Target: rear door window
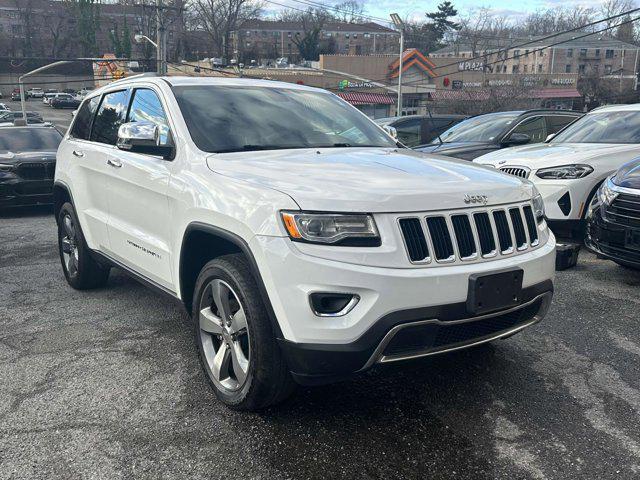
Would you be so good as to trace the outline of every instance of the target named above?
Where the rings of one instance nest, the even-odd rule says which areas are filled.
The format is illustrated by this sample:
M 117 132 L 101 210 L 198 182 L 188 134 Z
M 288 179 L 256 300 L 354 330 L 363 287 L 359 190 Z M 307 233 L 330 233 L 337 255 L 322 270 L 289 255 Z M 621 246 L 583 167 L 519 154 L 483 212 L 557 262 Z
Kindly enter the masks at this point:
M 125 122 L 127 111 L 129 97 L 129 93 L 126 89 L 121 91 L 111 92 L 104 95 L 93 124 L 91 135 L 91 140 L 96 142 L 114 145 L 116 144 L 119 127 Z
M 80 108 L 75 116 L 75 119 L 72 127 L 69 134 L 74 138 L 86 140 L 89 140 L 91 131 L 91 124 L 99 103 L 100 98 L 97 96 L 85 101 Z

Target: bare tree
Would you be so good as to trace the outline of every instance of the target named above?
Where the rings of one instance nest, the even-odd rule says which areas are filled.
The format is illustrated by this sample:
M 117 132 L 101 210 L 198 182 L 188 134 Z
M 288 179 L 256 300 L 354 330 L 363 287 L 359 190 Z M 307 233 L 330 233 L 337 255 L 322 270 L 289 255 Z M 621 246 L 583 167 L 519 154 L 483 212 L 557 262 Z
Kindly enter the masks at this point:
M 197 26 L 207 33 L 220 55 L 227 59 L 231 58 L 230 54 L 234 52 L 231 42 L 232 32 L 238 32 L 242 25 L 246 20 L 258 17 L 262 9 L 262 4 L 255 0 L 194 0 L 190 3 L 194 10 Z
M 362 23 L 363 21 L 362 15 L 364 14 L 364 6 L 362 2 L 358 0 L 346 0 L 334 6 L 335 16 L 337 20 L 349 23 Z

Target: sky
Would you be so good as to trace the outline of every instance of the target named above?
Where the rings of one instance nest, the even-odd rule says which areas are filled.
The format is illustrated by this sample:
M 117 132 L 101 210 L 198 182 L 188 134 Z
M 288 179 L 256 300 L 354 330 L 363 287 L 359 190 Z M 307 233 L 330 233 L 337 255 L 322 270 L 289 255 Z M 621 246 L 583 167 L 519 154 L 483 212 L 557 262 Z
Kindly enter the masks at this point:
M 544 10 L 561 6 L 566 7 L 578 6 L 598 9 L 603 4 L 603 0 L 494 0 L 490 1 L 482 0 L 450 0 L 460 13 L 464 13 L 480 7 L 486 7 L 498 14 L 507 15 L 516 19 L 538 10 Z M 441 0 L 426 1 L 422 0 L 364 0 L 365 12 L 368 15 L 387 19 L 390 13 L 396 12 L 403 18 L 410 18 L 416 20 L 423 19 L 425 12 L 435 10 L 437 5 Z M 292 7 L 304 9 L 308 6 L 295 0 L 273 0 Z M 265 10 L 270 11 L 276 11 L 282 8 L 277 5 L 267 3 Z M 338 4 L 340 0 L 325 1 L 319 0 L 312 1 L 329 5 Z

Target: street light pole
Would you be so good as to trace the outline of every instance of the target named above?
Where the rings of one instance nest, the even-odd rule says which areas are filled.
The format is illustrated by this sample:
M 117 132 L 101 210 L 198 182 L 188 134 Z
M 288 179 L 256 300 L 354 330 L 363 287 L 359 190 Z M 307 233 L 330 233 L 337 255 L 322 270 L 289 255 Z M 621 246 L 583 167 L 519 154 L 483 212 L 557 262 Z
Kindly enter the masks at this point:
M 26 104 L 24 88 L 24 78 L 57 66 L 72 63 L 75 61 L 58 61 L 53 63 L 40 67 L 24 74 L 19 77 L 19 83 L 21 103 L 22 119 L 25 125 L 27 125 Z
M 398 101 L 397 106 L 397 116 L 402 116 L 402 108 L 403 104 L 402 99 L 402 80 L 403 64 L 404 42 L 404 25 L 400 17 L 396 12 L 390 15 L 393 22 L 395 26 L 399 29 L 400 33 L 400 46 L 399 63 L 398 86 L 398 90 L 397 97 Z

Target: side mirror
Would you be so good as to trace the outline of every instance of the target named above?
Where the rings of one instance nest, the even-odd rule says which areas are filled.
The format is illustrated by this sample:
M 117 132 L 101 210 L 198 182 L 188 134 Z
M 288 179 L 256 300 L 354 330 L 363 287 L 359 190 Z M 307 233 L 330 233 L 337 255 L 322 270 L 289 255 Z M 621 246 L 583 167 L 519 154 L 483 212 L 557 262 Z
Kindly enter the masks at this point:
M 174 151 L 174 147 L 169 145 L 160 145 L 160 130 L 158 125 L 152 122 L 142 121 L 140 122 L 131 122 L 122 124 L 119 128 L 118 133 L 117 148 L 128 151 L 138 153 L 161 156 L 165 159 L 173 159 Z
M 398 136 L 396 128 L 391 126 L 386 125 L 382 127 L 385 132 L 392 137 L 392 138 L 397 139 Z
M 531 139 L 529 135 L 521 133 L 513 133 L 507 138 L 502 141 L 503 144 L 509 146 L 523 145 L 529 143 Z
M 556 136 L 556 133 L 551 133 L 553 134 L 550 134 L 546 137 L 545 142 L 548 142 Z

